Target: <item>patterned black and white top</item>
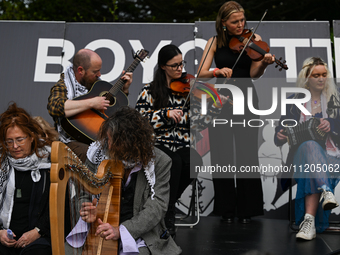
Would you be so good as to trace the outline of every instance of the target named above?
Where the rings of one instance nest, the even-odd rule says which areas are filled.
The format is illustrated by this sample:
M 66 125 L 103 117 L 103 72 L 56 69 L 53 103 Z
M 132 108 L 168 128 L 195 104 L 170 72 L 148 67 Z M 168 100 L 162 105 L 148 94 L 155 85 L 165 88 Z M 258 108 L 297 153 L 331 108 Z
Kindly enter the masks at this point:
M 151 95 L 149 83 L 143 87 L 141 92 L 138 97 L 135 108 L 144 116 L 147 116 L 155 131 L 156 137 L 156 144 L 160 144 L 169 148 L 170 150 L 175 151 L 184 147 L 190 147 L 195 141 L 196 133 L 207 127 L 212 121 L 220 113 L 220 109 L 208 105 L 208 115 L 201 115 L 201 103 L 192 99 L 186 103 L 185 107 L 183 108 L 186 98 L 181 95 L 173 94 L 169 88 L 169 97 L 168 104 L 166 107 L 156 110 L 154 108 L 154 100 Z M 169 117 L 168 112 L 174 109 L 179 109 L 183 110 L 183 115 L 177 124 Z M 192 110 L 189 110 L 191 106 Z

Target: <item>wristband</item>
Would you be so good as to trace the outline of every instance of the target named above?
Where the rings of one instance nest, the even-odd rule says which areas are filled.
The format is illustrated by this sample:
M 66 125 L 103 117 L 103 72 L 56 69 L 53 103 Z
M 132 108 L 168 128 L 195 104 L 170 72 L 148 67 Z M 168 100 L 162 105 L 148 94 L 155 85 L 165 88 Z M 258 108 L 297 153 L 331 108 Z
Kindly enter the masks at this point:
M 217 77 L 215 73 L 218 69 L 219 71 L 219 68 L 215 68 L 213 71 L 213 76 L 216 77 Z

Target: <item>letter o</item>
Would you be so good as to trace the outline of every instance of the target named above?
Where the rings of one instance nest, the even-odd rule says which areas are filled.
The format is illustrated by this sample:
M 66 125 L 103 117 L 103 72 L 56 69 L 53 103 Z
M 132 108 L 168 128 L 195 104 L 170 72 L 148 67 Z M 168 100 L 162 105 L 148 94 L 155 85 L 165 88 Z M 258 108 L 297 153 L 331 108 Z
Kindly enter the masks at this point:
M 98 39 L 100 40 L 95 40 L 88 44 L 85 48 L 90 49 L 94 51 L 100 48 L 105 48 L 109 49 L 113 52 L 115 59 L 114 65 L 111 71 L 106 74 L 102 74 L 101 79 L 109 82 L 114 80 L 118 78 L 121 74 L 124 69 L 125 63 L 125 54 L 124 50 L 121 45 L 116 42 L 112 40 L 104 39 Z

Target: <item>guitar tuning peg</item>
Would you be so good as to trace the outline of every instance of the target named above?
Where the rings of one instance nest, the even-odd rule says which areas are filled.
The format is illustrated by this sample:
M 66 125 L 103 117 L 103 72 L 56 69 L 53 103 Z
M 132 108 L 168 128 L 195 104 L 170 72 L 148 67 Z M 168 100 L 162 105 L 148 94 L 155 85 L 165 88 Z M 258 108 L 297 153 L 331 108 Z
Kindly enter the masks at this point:
M 282 68 L 280 68 L 279 71 L 282 71 Z
M 134 49 L 131 49 L 132 57 L 135 58 L 139 55 L 141 51 L 139 50 L 138 49 L 135 53 L 133 50 Z
M 286 63 L 286 60 L 284 60 L 283 63 Z
M 277 65 L 274 67 L 277 68 L 279 66 Z

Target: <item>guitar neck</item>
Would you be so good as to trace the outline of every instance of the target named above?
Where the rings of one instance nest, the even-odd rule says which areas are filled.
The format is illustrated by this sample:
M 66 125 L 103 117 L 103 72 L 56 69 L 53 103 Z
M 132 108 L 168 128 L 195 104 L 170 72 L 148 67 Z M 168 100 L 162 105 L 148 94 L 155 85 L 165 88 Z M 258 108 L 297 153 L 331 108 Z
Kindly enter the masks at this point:
M 127 72 L 133 72 L 138 65 L 140 61 L 140 59 L 139 58 L 135 58 L 133 62 L 127 69 L 124 74 L 120 76 L 118 80 L 112 87 L 109 91 L 109 93 L 113 95 L 117 95 L 117 94 L 123 87 L 126 81 L 122 80 L 121 77 Z

